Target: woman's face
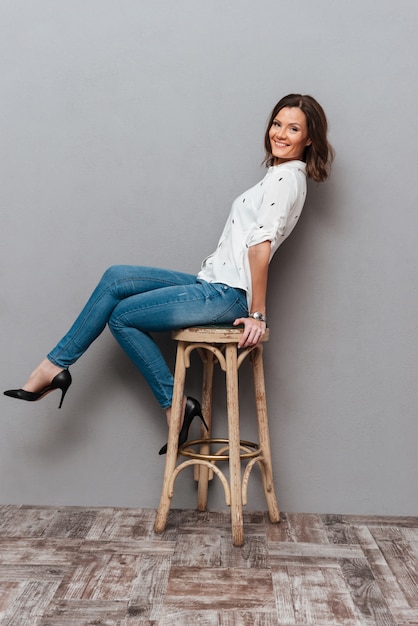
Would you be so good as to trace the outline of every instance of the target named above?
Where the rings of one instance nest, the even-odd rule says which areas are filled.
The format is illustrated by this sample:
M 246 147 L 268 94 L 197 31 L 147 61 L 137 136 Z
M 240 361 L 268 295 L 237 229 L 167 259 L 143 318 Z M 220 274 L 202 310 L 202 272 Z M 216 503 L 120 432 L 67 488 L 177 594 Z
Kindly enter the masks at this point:
M 305 147 L 311 144 L 311 140 L 308 135 L 307 122 L 305 114 L 299 107 L 284 107 L 278 112 L 273 121 L 269 131 L 269 136 L 271 147 L 271 152 L 275 160 L 275 165 L 291 160 L 303 160 Z

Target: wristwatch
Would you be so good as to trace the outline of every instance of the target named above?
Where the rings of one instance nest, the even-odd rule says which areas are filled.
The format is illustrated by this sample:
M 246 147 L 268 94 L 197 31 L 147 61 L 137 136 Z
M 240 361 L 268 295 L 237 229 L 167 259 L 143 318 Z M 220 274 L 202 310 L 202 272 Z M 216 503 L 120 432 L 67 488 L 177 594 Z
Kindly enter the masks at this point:
M 266 316 L 261 312 L 257 311 L 253 313 L 249 313 L 248 317 L 250 317 L 252 318 L 266 323 L 267 321 Z

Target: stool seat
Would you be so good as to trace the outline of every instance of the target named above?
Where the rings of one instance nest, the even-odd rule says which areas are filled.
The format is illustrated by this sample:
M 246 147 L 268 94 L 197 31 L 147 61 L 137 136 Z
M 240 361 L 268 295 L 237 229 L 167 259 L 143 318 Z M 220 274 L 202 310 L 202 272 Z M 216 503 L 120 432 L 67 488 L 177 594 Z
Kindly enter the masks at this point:
M 198 510 L 205 511 L 207 506 L 208 483 L 216 474 L 224 488 L 226 504 L 231 507 L 231 528 L 233 545 L 241 546 L 244 542 L 244 534 L 242 509 L 247 503 L 247 487 L 252 468 L 257 464 L 261 470 L 264 492 L 271 522 L 275 523 L 281 520 L 274 490 L 266 402 L 263 361 L 263 343 L 269 340 L 269 329 L 265 334 L 261 343 L 254 347 L 239 349 L 238 345 L 243 331 L 242 327 L 227 326 L 188 327 L 174 331 L 171 336 L 177 341 L 177 348 L 172 409 L 168 438 L 167 453 L 162 494 L 154 526 L 155 532 L 163 532 L 166 525 L 176 478 L 186 467 L 194 466 L 194 477 L 198 484 Z M 186 371 L 190 366 L 190 356 L 195 349 L 203 361 L 202 413 L 208 426 L 208 432 L 202 427 L 200 440 L 188 441 L 178 449 L 178 439 L 181 423 Z M 240 438 L 238 380 L 238 370 L 249 355 L 253 368 L 253 373 L 259 443 L 248 442 Z M 225 373 L 228 423 L 228 439 L 211 438 L 213 374 L 216 362 Z M 227 462 L 229 467 L 229 477 L 217 466 L 221 462 Z M 244 463 L 245 467 L 243 474 L 241 468 Z
M 178 341 L 181 340 L 190 342 L 201 341 L 207 343 L 238 343 L 243 332 L 242 327 L 238 327 L 227 325 L 222 325 L 218 326 L 198 327 L 193 327 L 177 330 L 172 332 L 172 338 Z M 269 330 L 268 327 L 262 341 L 265 342 L 269 340 Z

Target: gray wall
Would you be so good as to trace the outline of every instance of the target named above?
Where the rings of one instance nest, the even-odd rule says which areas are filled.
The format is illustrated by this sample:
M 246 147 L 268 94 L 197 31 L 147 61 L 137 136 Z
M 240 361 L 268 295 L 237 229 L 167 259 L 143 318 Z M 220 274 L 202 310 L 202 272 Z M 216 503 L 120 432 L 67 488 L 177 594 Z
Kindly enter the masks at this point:
M 417 514 L 417 286 L 416 96 L 417 0 L 353 0 L 349 2 L 297 0 L 290 5 L 279 0 L 150 1 L 120 0 L 5 0 L 0 4 L 1 156 L 1 388 L 20 386 L 37 363 L 66 330 L 105 268 L 114 263 L 150 264 L 194 272 L 215 245 L 233 198 L 261 178 L 262 138 L 268 114 L 279 97 L 294 90 L 312 94 L 326 107 L 337 157 L 332 179 L 324 185 L 313 185 L 300 224 L 272 261 L 268 307 L 272 338 L 265 352 L 275 476 L 279 503 L 286 511 Z M 60 412 L 57 393 L 34 405 L 1 397 L 0 502 L 154 507 L 158 504 L 164 464 L 157 451 L 167 437 L 164 417 L 145 384 L 107 331 L 72 369 L 74 383 Z M 242 374 L 243 433 L 250 438 L 254 432 L 248 371 Z M 173 506 L 195 507 L 195 492 L 189 475 L 180 476 Z M 256 471 L 250 481 L 251 508 L 265 508 Z M 217 432 L 224 433 L 222 378 L 217 377 Z M 211 508 L 225 507 L 219 485 L 212 486 Z M 189 392 L 199 394 L 198 362 L 189 378 Z M 168 335 L 160 340 L 170 362 L 175 354 Z

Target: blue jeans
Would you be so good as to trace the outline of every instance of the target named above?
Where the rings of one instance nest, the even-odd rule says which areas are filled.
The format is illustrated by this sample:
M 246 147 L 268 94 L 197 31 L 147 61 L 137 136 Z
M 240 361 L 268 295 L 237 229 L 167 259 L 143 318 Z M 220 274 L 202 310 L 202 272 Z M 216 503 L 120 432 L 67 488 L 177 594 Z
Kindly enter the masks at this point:
M 75 362 L 101 333 L 107 324 L 115 338 L 143 375 L 162 408 L 171 407 L 173 390 L 173 376 L 150 333 L 167 331 L 190 326 L 231 323 L 237 318 L 247 316 L 248 312 L 245 292 L 220 283 L 209 283 L 189 274 L 150 267 L 121 265 L 110 267 L 105 273 L 80 314 L 68 332 L 47 356 L 50 361 L 60 367 L 67 368 Z

